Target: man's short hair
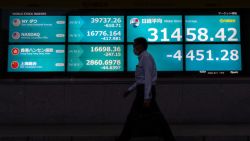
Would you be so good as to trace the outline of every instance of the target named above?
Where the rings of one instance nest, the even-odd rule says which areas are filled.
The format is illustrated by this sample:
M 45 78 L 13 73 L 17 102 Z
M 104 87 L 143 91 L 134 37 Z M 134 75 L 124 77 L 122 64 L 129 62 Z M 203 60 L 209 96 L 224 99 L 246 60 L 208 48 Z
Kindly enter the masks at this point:
M 148 43 L 147 40 L 143 37 L 139 37 L 135 39 L 134 40 L 134 44 L 139 45 L 141 45 L 146 51 L 148 47 Z

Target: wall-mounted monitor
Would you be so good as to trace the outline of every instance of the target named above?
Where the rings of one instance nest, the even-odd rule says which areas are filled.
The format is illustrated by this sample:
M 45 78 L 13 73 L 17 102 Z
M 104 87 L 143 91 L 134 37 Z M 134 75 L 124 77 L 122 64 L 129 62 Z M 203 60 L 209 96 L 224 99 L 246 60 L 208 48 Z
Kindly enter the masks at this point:
M 148 51 L 154 58 L 156 65 L 158 71 L 183 71 L 183 47 L 182 45 L 172 44 L 150 44 L 148 47 Z M 127 52 L 127 70 L 130 71 L 135 71 L 136 65 L 137 65 L 139 61 L 138 56 L 135 55 L 133 51 L 133 45 L 128 45 Z
M 185 30 L 186 42 L 237 42 L 241 41 L 240 22 L 240 16 L 238 15 L 199 15 L 193 16 L 195 15 L 191 15 L 189 16 L 185 16 Z
M 154 15 L 156 16 L 127 16 L 127 41 L 129 42 L 133 42 L 135 38 L 140 37 L 142 37 L 146 38 L 148 42 L 182 42 L 182 17 L 181 15 L 171 16 L 160 16 Z
M 105 42 L 109 43 L 110 42 L 124 42 L 124 16 L 69 16 L 68 26 L 68 41 L 71 42 L 83 43 L 87 42 L 88 43 L 93 42 L 98 43 Z
M 68 71 L 73 72 L 120 72 L 124 70 L 124 46 L 119 44 L 89 44 L 87 45 L 69 45 L 68 48 Z
M 241 71 L 242 69 L 241 58 L 241 45 L 239 44 L 189 44 L 187 45 L 186 46 L 186 70 L 189 71 Z
M 8 50 L 8 72 L 64 72 L 65 70 L 65 46 L 63 45 L 9 45 Z
M 53 43 L 61 42 L 65 42 L 66 34 L 66 16 L 10 16 L 9 19 L 9 42 L 12 43 L 24 43 L 31 42 L 29 43 L 44 42 L 51 42 L 49 43 L 55 42 Z

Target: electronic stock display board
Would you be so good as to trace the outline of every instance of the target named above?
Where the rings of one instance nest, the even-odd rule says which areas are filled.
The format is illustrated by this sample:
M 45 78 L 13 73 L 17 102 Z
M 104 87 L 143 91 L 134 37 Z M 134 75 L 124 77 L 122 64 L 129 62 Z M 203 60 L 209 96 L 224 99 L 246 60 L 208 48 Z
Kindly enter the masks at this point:
M 149 45 L 148 50 L 153 56 L 155 60 L 158 71 L 183 71 L 183 61 L 182 57 L 183 49 L 183 44 L 175 44 L 178 43 L 182 43 L 182 16 L 180 15 L 158 16 L 160 15 L 150 16 L 138 16 L 127 16 L 127 39 L 129 44 L 127 48 L 127 71 L 134 71 L 135 67 L 138 62 L 138 58 L 133 54 L 133 48 L 132 44 L 135 38 L 142 37 L 146 38 L 148 42 L 153 44 Z M 172 44 L 164 44 L 166 43 L 174 43 Z M 161 44 L 154 44 L 155 43 L 163 43 Z
M 45 12 L 29 12 L 13 12 L 9 17 L 9 34 L 8 57 L 8 72 L 65 72 L 65 50 L 66 28 L 66 16 L 57 15 L 49 14 Z
M 233 15 L 175 15 L 161 16 L 157 15 L 151 16 L 128 16 L 127 19 L 127 36 L 128 42 L 127 53 L 127 67 L 128 71 L 135 71 L 135 66 L 138 62 L 138 58 L 133 53 L 133 49 L 132 44 L 134 39 L 138 37 L 143 37 L 147 39 L 149 43 L 148 51 L 154 56 L 158 70 L 161 71 L 195 71 L 203 73 L 209 71 L 234 71 L 234 73 L 242 70 L 241 49 L 240 17 L 240 16 L 234 13 Z
M 236 73 L 242 70 L 241 51 L 241 44 L 240 16 L 238 15 L 195 15 L 185 16 L 185 26 L 186 42 L 189 44 L 186 44 L 186 71 L 199 71 L 203 72 L 208 71 L 234 71 L 231 73 Z
M 73 72 L 120 72 L 124 70 L 124 43 L 123 45 L 124 39 L 124 16 L 69 16 L 69 34 L 68 38 L 69 44 L 68 49 L 68 71 Z M 74 42 L 76 44 L 70 44 Z
M 163 72 L 196 72 L 200 73 L 215 72 L 226 72 L 239 73 L 242 69 L 242 51 L 241 16 L 236 12 L 219 13 L 217 12 L 212 13 L 172 14 L 148 14 L 143 15 L 129 14 L 111 15 L 113 14 L 99 15 L 78 14 L 61 15 L 40 14 L 30 12 L 31 14 L 16 13 L 9 15 L 9 34 L 8 57 L 8 72 L 62 72 L 66 70 L 68 72 L 91 72 L 95 73 L 106 72 L 127 72 L 135 71 L 135 67 L 138 62 L 138 57 L 133 54 L 133 42 L 135 38 L 142 37 L 146 38 L 149 44 L 148 51 L 154 57 L 158 71 Z

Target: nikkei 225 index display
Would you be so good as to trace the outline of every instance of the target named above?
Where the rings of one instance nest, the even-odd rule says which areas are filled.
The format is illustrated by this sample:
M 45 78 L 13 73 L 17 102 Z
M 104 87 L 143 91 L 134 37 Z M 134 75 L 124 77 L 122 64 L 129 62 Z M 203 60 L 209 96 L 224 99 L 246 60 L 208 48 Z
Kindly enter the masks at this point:
M 237 15 L 188 15 L 184 16 L 185 21 L 182 20 L 182 16 L 175 15 L 163 16 L 127 16 L 127 26 L 128 32 L 127 39 L 129 44 L 127 49 L 128 55 L 127 59 L 128 63 L 127 68 L 130 72 L 135 70 L 134 65 L 138 63 L 138 60 L 132 52 L 132 43 L 134 38 L 141 37 L 145 37 L 149 43 L 149 50 L 156 60 L 156 62 L 159 71 L 198 71 L 203 73 L 209 71 L 221 72 L 228 71 L 232 71 L 232 73 L 237 73 L 242 70 L 241 57 L 240 16 L 236 14 Z M 185 65 L 183 68 L 183 61 L 185 61 Z M 185 52 L 184 60 L 183 57 L 183 53 Z M 183 21 L 185 26 L 183 30 Z M 183 42 L 183 37 L 185 38 Z

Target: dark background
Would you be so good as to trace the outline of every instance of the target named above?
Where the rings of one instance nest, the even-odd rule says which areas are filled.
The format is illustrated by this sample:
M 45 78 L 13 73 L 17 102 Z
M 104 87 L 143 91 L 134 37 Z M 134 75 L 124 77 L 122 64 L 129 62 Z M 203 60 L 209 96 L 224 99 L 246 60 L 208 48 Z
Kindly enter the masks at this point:
M 4 78 L 7 74 L 2 72 L 0 83 L 0 141 L 5 140 L 53 140 L 40 136 L 48 136 L 46 132 L 47 128 L 42 129 L 38 137 L 28 137 L 34 136 L 32 130 L 40 126 L 52 127 L 57 126 L 69 126 L 102 125 L 123 125 L 134 97 L 134 94 L 127 99 L 123 99 L 122 95 L 133 81 L 133 77 L 126 77 L 110 78 L 106 77 L 98 78 L 59 77 L 55 76 L 50 78 L 35 78 L 29 79 L 28 77 L 22 78 Z M 175 135 L 180 136 L 179 140 L 198 141 L 204 140 L 213 141 L 245 141 L 249 140 L 250 132 L 250 93 L 250 76 L 246 75 L 231 77 L 211 76 L 207 77 L 203 77 L 192 75 L 192 77 L 160 77 L 157 88 L 158 100 L 160 107 L 166 118 L 174 129 Z M 250 1 L 230 0 L 177 0 L 173 1 L 165 0 L 128 0 L 124 1 L 114 0 L 73 0 L 67 1 L 45 0 L 41 1 L 27 0 L 6 1 L 0 1 L 0 8 L 4 10 L 16 8 L 24 9 L 22 8 L 65 9 L 169 9 L 205 9 L 236 8 L 238 9 L 250 7 Z M 249 34 L 250 24 L 250 14 L 245 13 L 246 17 L 249 15 L 249 21 L 245 20 L 245 26 L 244 33 Z M 62 138 L 56 140 L 81 140 L 77 137 L 74 137 L 74 131 L 71 135 L 68 129 L 69 137 Z M 22 127 L 33 126 L 22 135 Z M 245 36 L 245 48 L 249 47 L 246 42 L 249 42 L 250 36 Z M 49 135 L 64 135 L 64 131 Z M 248 67 L 249 60 L 245 59 L 244 66 Z M 218 133 L 213 132 L 227 125 Z M 10 137 L 21 133 L 20 137 Z M 235 129 L 237 133 L 228 131 Z M 244 56 L 248 59 L 248 53 Z M 213 128 L 207 127 L 213 124 Z M 113 136 L 112 132 L 107 134 Z M 193 128 L 198 126 L 202 128 Z M 247 69 L 244 70 L 249 74 Z M 81 136 L 81 133 L 76 136 Z M 3 34 L 1 38 L 4 39 Z M 21 132 L 14 132 L 15 130 Z M 10 129 L 9 127 L 15 127 Z M 191 134 L 197 133 L 197 135 Z
M 114 9 L 127 8 L 125 9 L 138 8 L 191 8 L 249 8 L 250 1 L 239 0 L 238 1 L 232 0 L 187 0 L 174 0 L 170 1 L 166 0 L 135 0 L 137 1 L 131 0 L 78 0 L 73 0 L 69 1 L 63 0 L 59 1 L 55 0 L 45 0 L 41 1 L 27 0 L 23 0 L 21 1 L 17 0 L 13 0 L 11 1 L 1 1 L 1 7 L 6 8 L 11 8 L 16 7 L 14 8 L 33 7 L 53 8 L 57 7 L 58 8 L 77 8 L 75 9 L 83 8 Z

